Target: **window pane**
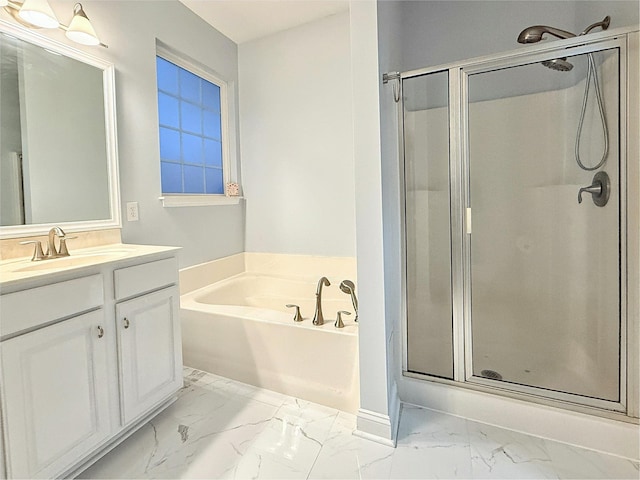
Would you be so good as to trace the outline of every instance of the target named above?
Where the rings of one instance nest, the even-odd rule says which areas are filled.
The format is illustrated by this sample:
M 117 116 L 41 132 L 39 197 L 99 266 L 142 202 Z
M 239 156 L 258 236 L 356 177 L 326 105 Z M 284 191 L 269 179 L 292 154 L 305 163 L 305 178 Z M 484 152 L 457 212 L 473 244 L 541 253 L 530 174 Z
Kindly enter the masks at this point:
M 204 170 L 202 167 L 198 167 L 185 165 L 184 168 L 184 193 L 191 193 L 200 194 L 205 193 L 204 184 Z
M 162 93 L 158 93 L 158 99 L 159 121 L 161 125 L 179 128 L 179 103 L 177 99 Z
M 177 95 L 178 93 L 178 67 L 175 65 L 160 57 L 157 57 L 157 76 L 158 88 L 167 92 Z
M 205 139 L 204 144 L 205 152 L 205 164 L 208 166 L 222 167 L 222 145 L 219 141 L 213 140 Z
M 203 114 L 204 120 L 204 132 L 205 136 L 211 137 L 220 140 L 221 138 L 221 122 L 220 115 L 216 113 L 204 110 Z
M 180 62 L 174 63 L 158 56 L 156 59 L 157 73 L 160 153 L 162 185 L 163 193 L 224 194 L 221 101 L 221 87 L 179 66 Z
M 206 194 L 224 194 L 223 175 L 221 169 L 213 168 L 205 168 L 206 176 Z
M 221 112 L 220 105 L 220 87 L 210 82 L 203 80 L 202 85 L 202 93 L 203 97 L 202 102 L 204 104 L 205 108 L 214 110 L 217 112 Z
M 177 131 L 161 127 L 160 128 L 160 154 L 161 160 L 169 160 L 180 161 L 181 157 L 180 144 L 180 135 Z
M 202 133 L 202 109 L 192 104 L 185 102 L 181 102 L 181 129 L 200 134 Z
M 183 163 L 202 164 L 203 162 L 203 141 L 201 137 L 184 133 L 182 134 L 183 156 Z
M 200 92 L 200 87 L 201 79 L 197 76 L 186 70 L 180 68 L 180 94 L 182 98 L 198 103 L 202 102 L 201 101 Z
M 182 168 L 180 164 L 174 164 L 165 162 L 161 162 L 161 173 L 162 193 L 182 193 Z

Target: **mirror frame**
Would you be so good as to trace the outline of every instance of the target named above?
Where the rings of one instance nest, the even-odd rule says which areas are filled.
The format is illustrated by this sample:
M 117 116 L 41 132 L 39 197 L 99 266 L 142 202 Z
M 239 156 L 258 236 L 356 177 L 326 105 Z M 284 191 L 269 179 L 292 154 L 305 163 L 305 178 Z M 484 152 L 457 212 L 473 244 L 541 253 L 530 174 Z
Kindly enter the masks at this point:
M 59 226 L 67 232 L 71 232 L 121 228 L 120 196 L 119 185 L 115 90 L 115 68 L 112 63 L 47 37 L 14 23 L 0 19 L 0 33 L 8 35 L 100 69 L 103 73 L 103 78 L 105 117 L 105 132 L 107 151 L 109 194 L 110 218 L 97 220 L 70 222 L 56 222 L 40 224 L 5 226 L 0 226 L 0 239 L 44 235 L 54 226 Z

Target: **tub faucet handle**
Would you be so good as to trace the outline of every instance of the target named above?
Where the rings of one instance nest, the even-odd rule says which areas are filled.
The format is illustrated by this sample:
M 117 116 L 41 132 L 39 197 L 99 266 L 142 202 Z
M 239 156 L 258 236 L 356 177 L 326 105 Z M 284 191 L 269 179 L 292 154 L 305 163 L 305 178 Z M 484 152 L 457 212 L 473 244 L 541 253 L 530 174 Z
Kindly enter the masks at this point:
M 289 308 L 296 308 L 293 321 L 295 322 L 299 322 L 303 321 L 303 318 L 301 314 L 299 305 L 291 304 L 287 304 L 286 307 Z
M 342 318 L 342 314 L 347 315 L 351 315 L 351 313 L 347 311 L 338 311 L 337 314 L 337 318 L 334 327 L 339 328 L 344 328 L 344 324 Z

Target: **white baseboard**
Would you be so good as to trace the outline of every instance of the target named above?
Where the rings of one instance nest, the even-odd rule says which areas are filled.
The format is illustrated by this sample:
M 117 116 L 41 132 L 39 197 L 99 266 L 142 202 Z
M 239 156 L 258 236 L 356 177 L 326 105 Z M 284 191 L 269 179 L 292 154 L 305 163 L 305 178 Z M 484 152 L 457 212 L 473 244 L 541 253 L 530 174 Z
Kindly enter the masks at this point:
M 385 445 L 396 447 L 398 426 L 399 426 L 401 404 L 399 399 L 396 382 L 392 384 L 389 402 L 389 414 L 383 414 L 369 410 L 360 408 L 357 415 L 357 427 L 353 434 Z

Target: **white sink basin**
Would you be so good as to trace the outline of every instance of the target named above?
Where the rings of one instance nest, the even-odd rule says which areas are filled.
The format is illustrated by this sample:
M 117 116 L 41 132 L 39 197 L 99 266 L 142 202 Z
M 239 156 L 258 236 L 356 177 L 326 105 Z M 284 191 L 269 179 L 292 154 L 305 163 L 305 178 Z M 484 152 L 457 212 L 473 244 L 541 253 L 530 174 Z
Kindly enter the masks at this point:
M 131 253 L 131 250 L 122 249 L 120 250 L 110 250 L 103 252 L 90 253 L 74 255 L 55 259 L 32 262 L 25 266 L 14 268 L 13 271 L 18 272 L 27 272 L 53 270 L 94 264 L 108 261 L 125 256 Z

